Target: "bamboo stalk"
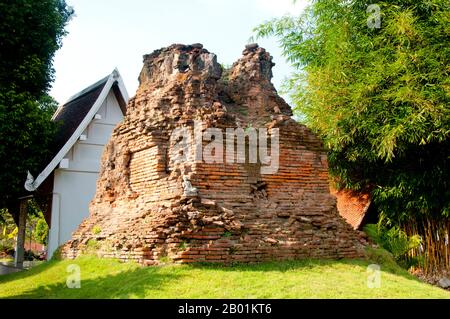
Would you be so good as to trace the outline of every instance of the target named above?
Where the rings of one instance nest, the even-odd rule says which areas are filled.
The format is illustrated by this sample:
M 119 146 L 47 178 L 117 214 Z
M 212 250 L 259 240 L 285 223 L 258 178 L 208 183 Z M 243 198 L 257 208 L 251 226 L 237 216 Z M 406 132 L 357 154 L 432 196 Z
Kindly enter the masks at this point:
M 429 218 L 422 218 L 424 219 L 410 221 L 401 226 L 402 228 L 408 236 L 419 235 L 422 239 L 422 245 L 423 251 L 418 248 L 413 249 L 408 253 L 409 258 L 420 258 L 422 262 L 418 266 L 413 268 L 420 270 L 426 275 L 430 275 L 435 272 L 446 271 L 450 271 L 450 247 L 448 237 L 450 234 L 450 220 L 433 220 Z

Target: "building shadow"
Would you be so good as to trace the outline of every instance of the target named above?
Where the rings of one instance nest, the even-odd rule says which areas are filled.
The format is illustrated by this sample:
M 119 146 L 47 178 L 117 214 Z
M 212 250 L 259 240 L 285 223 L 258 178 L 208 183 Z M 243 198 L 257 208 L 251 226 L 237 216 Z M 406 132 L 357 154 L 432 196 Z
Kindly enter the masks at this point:
M 0 276 L 0 284 L 3 284 L 9 282 L 26 278 L 32 276 L 36 275 L 44 271 L 46 271 L 56 266 L 57 266 L 58 261 L 50 260 L 52 261 L 45 262 L 29 269 L 21 269 L 14 272 L 11 272 Z M 17 269 L 15 267 L 11 266 L 15 269 Z
M 144 268 L 139 268 L 93 279 L 85 279 L 81 278 L 80 287 L 69 289 L 66 282 L 59 282 L 54 284 L 42 286 L 19 294 L 15 296 L 11 296 L 5 299 L 122 299 L 135 298 L 142 299 L 148 297 L 149 291 L 163 288 L 165 285 L 169 285 L 174 281 L 178 280 L 183 275 L 161 273 L 161 267 L 148 267 Z
M 388 273 L 405 278 L 409 280 L 414 280 L 418 282 L 422 282 L 418 278 L 410 274 L 407 270 L 400 267 L 391 257 L 381 256 L 376 256 L 379 257 L 372 260 L 366 259 L 306 259 L 277 261 L 273 261 L 261 263 L 245 264 L 231 264 L 205 263 L 190 264 L 193 269 L 205 269 L 225 271 L 236 272 L 234 271 L 245 272 L 269 272 L 273 271 L 280 272 L 288 272 L 298 270 L 313 269 L 320 266 L 328 266 L 332 267 L 336 265 L 347 265 L 354 266 L 360 269 L 360 272 L 366 272 L 369 265 L 378 264 L 382 272 Z

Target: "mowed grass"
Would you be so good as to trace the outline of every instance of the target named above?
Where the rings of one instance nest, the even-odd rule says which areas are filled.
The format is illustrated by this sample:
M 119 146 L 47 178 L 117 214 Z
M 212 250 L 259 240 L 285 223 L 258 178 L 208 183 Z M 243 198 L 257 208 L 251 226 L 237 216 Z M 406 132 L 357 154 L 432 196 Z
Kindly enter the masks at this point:
M 381 287 L 370 289 L 367 284 L 369 274 L 366 267 L 373 262 L 366 260 L 351 260 L 329 261 L 311 260 L 275 262 L 253 265 L 222 266 L 218 265 L 172 265 L 146 268 L 133 263 L 123 263 L 113 260 L 90 257 L 82 257 L 73 261 L 51 261 L 38 266 L 29 271 L 0 277 L 0 298 L 141 298 L 225 298 L 346 298 L 450 298 L 450 292 L 422 283 L 394 264 L 381 265 Z M 79 266 L 81 271 L 81 289 L 69 289 L 66 282 L 69 275 L 68 267 L 74 264 Z

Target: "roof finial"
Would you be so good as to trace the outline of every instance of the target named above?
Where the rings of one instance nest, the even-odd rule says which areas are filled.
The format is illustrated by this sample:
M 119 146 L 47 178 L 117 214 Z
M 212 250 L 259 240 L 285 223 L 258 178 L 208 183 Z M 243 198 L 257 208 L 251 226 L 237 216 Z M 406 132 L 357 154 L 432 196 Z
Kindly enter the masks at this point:
M 34 184 L 34 178 L 28 170 L 27 172 L 27 179 L 24 186 L 27 191 L 32 192 L 36 190 L 36 188 Z
M 115 69 L 114 70 L 112 74 L 114 80 L 115 80 L 119 79 L 120 75 L 117 68 Z

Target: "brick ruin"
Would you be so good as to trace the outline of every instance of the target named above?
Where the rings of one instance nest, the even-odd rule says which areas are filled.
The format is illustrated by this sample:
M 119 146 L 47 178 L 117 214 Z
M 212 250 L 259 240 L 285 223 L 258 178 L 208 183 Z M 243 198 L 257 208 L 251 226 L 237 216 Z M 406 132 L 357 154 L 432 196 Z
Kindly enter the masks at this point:
M 177 263 L 210 262 L 231 263 L 306 258 L 351 258 L 363 256 L 365 240 L 346 223 L 337 212 L 335 196 L 330 196 L 326 153 L 321 142 L 308 128 L 292 119 L 291 108 L 277 93 L 271 81 L 273 64 L 271 55 L 256 44 L 246 46 L 242 57 L 229 70 L 223 70 L 215 56 L 199 44 L 189 45 L 173 45 L 144 56 L 144 66 L 139 78 L 140 86 L 135 97 L 129 101 L 127 114 L 123 122 L 116 127 L 102 157 L 102 164 L 96 195 L 90 205 L 90 217 L 83 222 L 68 243 L 62 247 L 62 255 L 67 258 L 75 258 L 92 245 L 100 256 L 125 260 L 135 260 L 147 266 L 170 260 Z M 203 132 L 208 128 L 266 128 L 271 132 L 278 127 L 280 148 L 278 172 L 271 174 L 261 174 L 262 162 L 250 163 L 247 156 L 245 163 L 209 163 L 196 159 L 179 162 L 171 158 L 175 143 L 171 137 L 174 130 L 181 127 Z M 195 128 L 195 120 L 203 123 L 200 129 Z

